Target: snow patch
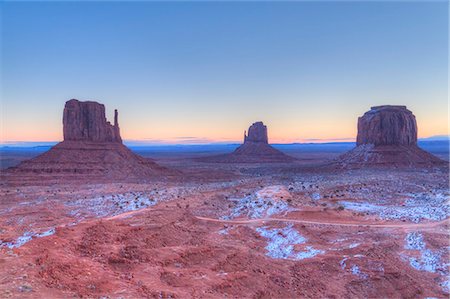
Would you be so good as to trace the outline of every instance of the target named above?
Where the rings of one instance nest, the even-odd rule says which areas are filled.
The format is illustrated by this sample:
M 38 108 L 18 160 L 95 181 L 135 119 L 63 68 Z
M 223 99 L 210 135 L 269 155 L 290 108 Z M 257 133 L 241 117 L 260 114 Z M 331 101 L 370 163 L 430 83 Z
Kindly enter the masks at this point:
M 223 216 L 222 219 L 228 220 L 244 215 L 250 218 L 260 218 L 289 211 L 289 207 L 287 203 L 280 198 L 276 198 L 277 192 L 283 194 L 284 194 L 283 190 L 281 186 L 271 186 L 254 193 L 243 198 L 237 199 L 229 199 L 236 203 L 232 210 L 231 215 Z
M 217 232 L 221 235 L 228 235 L 230 230 L 233 228 L 232 225 L 231 227 L 227 227 L 220 230 Z
M 18 237 L 15 241 L 9 242 L 4 242 L 0 239 L 0 247 L 6 247 L 10 249 L 17 248 L 21 247 L 22 246 L 30 241 L 34 238 L 38 238 L 45 237 L 52 235 L 55 233 L 55 228 L 53 228 L 41 233 L 35 233 L 27 231 L 23 235 Z
M 368 277 L 369 276 L 365 273 L 363 273 L 357 265 L 353 265 L 351 268 L 351 270 L 352 274 L 357 276 L 363 279 L 367 279 Z
M 345 270 L 347 265 L 346 262 L 348 258 L 345 257 L 345 258 L 341 260 L 339 264 L 340 264 L 342 270 Z
M 340 203 L 346 209 L 359 212 L 364 212 L 377 215 L 381 218 L 390 220 L 394 219 L 403 220 L 409 220 L 417 223 L 425 219 L 437 221 L 443 220 L 450 216 L 450 206 L 448 200 L 448 194 L 440 193 L 432 195 L 424 193 L 420 193 L 418 194 L 410 194 L 409 197 L 402 206 L 383 206 L 362 202 L 355 202 L 341 201 Z
M 428 249 L 425 242 L 422 234 L 418 232 L 412 232 L 407 234 L 405 238 L 405 248 L 409 251 L 419 251 L 420 255 L 419 257 L 413 256 L 406 256 L 406 258 L 409 262 L 412 267 L 417 270 L 440 274 L 443 280 L 440 284 L 444 291 L 449 292 L 448 268 L 449 264 L 443 263 L 441 258 L 442 252 L 438 250 L 434 250 Z
M 349 245 L 348 248 L 351 248 L 349 249 L 354 248 L 355 248 L 359 246 L 361 244 L 359 243 L 353 243 Z
M 66 205 L 73 208 L 69 213 L 70 215 L 80 219 L 84 219 L 87 216 L 93 215 L 98 218 L 117 215 L 128 212 L 143 209 L 155 205 L 159 200 L 154 191 L 151 195 L 138 192 L 129 192 L 129 193 L 98 196 L 93 198 L 88 198 L 78 199 L 67 203 Z M 87 211 L 88 215 L 85 215 Z
M 438 269 L 442 269 L 443 267 L 440 262 L 441 258 L 441 254 L 428 249 L 423 249 L 425 250 L 421 250 L 421 254 L 420 258 L 410 257 L 409 262 L 410 260 L 410 265 L 417 270 L 430 272 L 435 273 Z
M 318 192 L 314 193 L 311 195 L 311 198 L 316 201 L 321 199 L 321 197 L 320 193 L 316 193 Z
M 319 254 L 325 253 L 321 250 L 315 249 L 311 246 L 307 246 L 305 251 L 295 251 L 294 245 L 306 243 L 307 239 L 305 237 L 301 236 L 297 230 L 293 229 L 292 224 L 283 228 L 279 228 L 269 229 L 266 227 L 257 228 L 256 231 L 263 237 L 269 239 L 267 246 L 264 248 L 268 251 L 266 255 L 272 258 L 281 259 L 287 259 L 300 260 L 313 257 Z
M 417 232 L 410 232 L 412 233 L 408 233 L 405 240 L 406 242 L 405 249 L 416 250 L 420 250 L 425 249 L 425 242 L 424 242 L 422 234 L 421 234 Z

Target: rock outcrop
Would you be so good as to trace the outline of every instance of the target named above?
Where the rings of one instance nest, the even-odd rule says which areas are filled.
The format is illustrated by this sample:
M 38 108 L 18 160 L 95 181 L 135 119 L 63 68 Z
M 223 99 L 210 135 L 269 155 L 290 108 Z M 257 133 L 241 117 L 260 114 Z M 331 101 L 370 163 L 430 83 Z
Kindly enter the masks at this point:
M 263 122 L 255 122 L 249 127 L 248 132 L 248 136 L 245 131 L 244 134 L 244 143 L 249 142 L 261 142 L 267 144 L 268 144 L 268 139 L 267 126 L 264 125 Z
M 411 111 L 404 106 L 396 106 L 386 105 L 373 107 L 361 117 L 358 118 L 358 131 L 356 144 L 356 148 L 338 157 L 337 163 L 343 167 L 356 168 L 368 166 L 384 166 L 391 167 L 436 165 L 446 163 L 431 154 L 423 150 L 417 146 L 417 126 L 415 117 Z
M 53 147 L 48 151 L 30 160 L 23 162 L 17 166 L 8 170 L 9 174 L 28 174 L 39 175 L 39 179 L 43 178 L 66 179 L 71 178 L 85 180 L 144 179 L 170 173 L 167 169 L 158 165 L 153 161 L 135 154 L 122 143 L 118 122 L 118 113 L 115 109 L 114 123 L 112 126 L 106 119 L 104 105 L 91 101 L 84 102 L 73 99 L 66 103 L 63 115 L 63 124 L 64 140 Z
M 417 144 L 417 126 L 415 117 L 410 110 L 407 109 L 406 106 L 395 106 L 387 105 L 373 107 L 361 117 L 358 120 L 358 126 L 357 145 L 372 144 L 376 146 L 387 145 L 401 145 L 408 146 Z
M 248 128 L 248 134 L 244 131 L 244 143 L 233 152 L 229 154 L 219 155 L 208 157 L 204 157 L 197 160 L 205 162 L 230 163 L 245 163 L 290 162 L 296 159 L 289 156 L 274 148 L 268 144 L 268 138 L 267 127 L 261 122 L 255 122 Z
M 75 99 L 73 99 L 66 102 L 63 114 L 63 132 L 65 141 L 81 141 L 104 142 L 122 142 L 118 121 L 118 113 L 115 109 L 114 121 L 114 125 L 107 121 L 105 115 L 105 105 L 91 101 L 82 102 Z

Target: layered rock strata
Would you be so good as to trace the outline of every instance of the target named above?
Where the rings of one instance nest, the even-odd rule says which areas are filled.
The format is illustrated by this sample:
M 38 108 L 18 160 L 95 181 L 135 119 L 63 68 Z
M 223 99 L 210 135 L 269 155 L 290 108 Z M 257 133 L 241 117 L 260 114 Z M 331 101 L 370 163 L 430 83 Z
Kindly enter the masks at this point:
M 415 117 L 411 111 L 404 106 L 397 106 L 387 105 L 373 107 L 362 116 L 358 118 L 358 131 L 356 143 L 356 148 L 340 156 L 336 161 L 341 165 L 345 167 L 380 166 L 386 166 L 390 167 L 405 166 L 435 165 L 445 163 L 446 162 L 423 150 L 417 146 L 417 125 Z
M 28 174 L 39 175 L 39 177 L 89 179 L 114 179 L 147 178 L 157 176 L 167 172 L 165 168 L 160 166 L 153 161 L 135 154 L 122 143 L 118 121 L 118 113 L 115 109 L 114 121 L 113 125 L 105 119 L 105 106 L 99 103 L 91 101 L 84 102 L 73 99 L 65 103 L 63 115 L 63 124 L 64 140 L 53 147 L 48 151 L 30 160 L 24 161 L 16 167 L 7 170 L 9 174 Z
M 209 157 L 200 158 L 199 160 L 205 162 L 232 163 L 243 163 L 288 162 L 295 160 L 294 158 L 285 154 L 268 144 L 268 136 L 267 127 L 261 122 L 255 122 L 249 127 L 248 132 L 244 132 L 244 143 L 233 152 L 229 154 L 220 155 Z

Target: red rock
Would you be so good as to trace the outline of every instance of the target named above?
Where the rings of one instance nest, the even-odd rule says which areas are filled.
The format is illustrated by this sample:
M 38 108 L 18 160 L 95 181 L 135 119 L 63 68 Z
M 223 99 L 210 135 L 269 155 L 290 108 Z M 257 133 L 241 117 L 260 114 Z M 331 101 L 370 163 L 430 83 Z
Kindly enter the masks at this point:
M 112 125 L 106 120 L 105 113 L 105 105 L 91 101 L 82 102 L 75 99 L 69 100 L 71 101 L 66 102 L 63 115 L 63 126 L 64 140 L 71 141 L 83 141 L 106 142 L 122 142 L 118 121 L 118 113 L 115 109 L 114 125 Z
M 417 126 L 415 117 L 410 110 L 406 109 L 406 106 L 394 106 L 386 105 L 384 106 L 371 107 L 370 111 L 366 112 L 363 116 L 358 118 L 358 126 L 357 145 L 368 144 L 372 144 L 376 146 L 383 145 L 417 145 Z
M 109 124 L 105 117 L 105 108 L 102 104 L 90 101 L 84 102 L 73 99 L 65 103 L 63 122 L 64 140 L 53 147 L 48 151 L 32 159 L 23 162 L 16 167 L 8 170 L 10 174 L 17 174 L 24 175 L 28 174 L 39 175 L 39 179 L 47 178 L 54 179 L 62 178 L 67 179 L 95 180 L 112 179 L 136 179 L 147 178 L 172 173 L 167 169 L 160 166 L 153 161 L 135 154 L 122 144 L 118 122 L 118 112 L 115 110 L 114 125 Z
M 255 122 L 249 127 L 248 132 L 248 136 L 244 131 L 244 143 L 249 142 L 260 142 L 268 144 L 268 138 L 267 127 L 262 123 L 264 122 Z
M 229 154 L 212 156 L 213 157 L 206 157 L 198 159 L 200 161 L 207 162 L 230 163 L 245 163 L 290 162 L 296 159 L 289 156 L 274 148 L 268 144 L 268 138 L 267 127 L 261 122 L 255 122 L 249 127 L 248 134 L 244 133 L 244 143 L 233 152 Z
M 396 167 L 411 166 L 431 166 L 446 163 L 435 156 L 423 150 L 417 146 L 417 126 L 415 116 L 404 106 L 394 106 L 386 105 L 382 106 L 373 107 L 361 117 L 358 118 L 358 125 L 357 146 L 352 150 L 338 157 L 337 162 L 341 167 L 357 168 L 371 166 Z

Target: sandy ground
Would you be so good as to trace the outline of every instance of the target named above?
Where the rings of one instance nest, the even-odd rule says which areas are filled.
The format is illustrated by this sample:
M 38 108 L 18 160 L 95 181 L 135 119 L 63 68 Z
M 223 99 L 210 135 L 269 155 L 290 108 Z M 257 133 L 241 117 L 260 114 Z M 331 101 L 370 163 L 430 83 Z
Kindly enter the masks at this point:
M 23 182 L 3 182 L 0 191 L 0 298 L 325 298 L 449 298 L 449 193 L 447 168 L 381 170 L 328 170 L 317 166 L 327 159 L 326 153 L 314 155 L 313 159 L 284 164 L 222 165 L 203 163 L 184 157 L 166 157 L 158 160 L 159 164 L 180 170 L 180 177 L 146 182 L 120 182 L 81 184 L 66 182 L 48 183 L 38 178 L 28 178 Z

